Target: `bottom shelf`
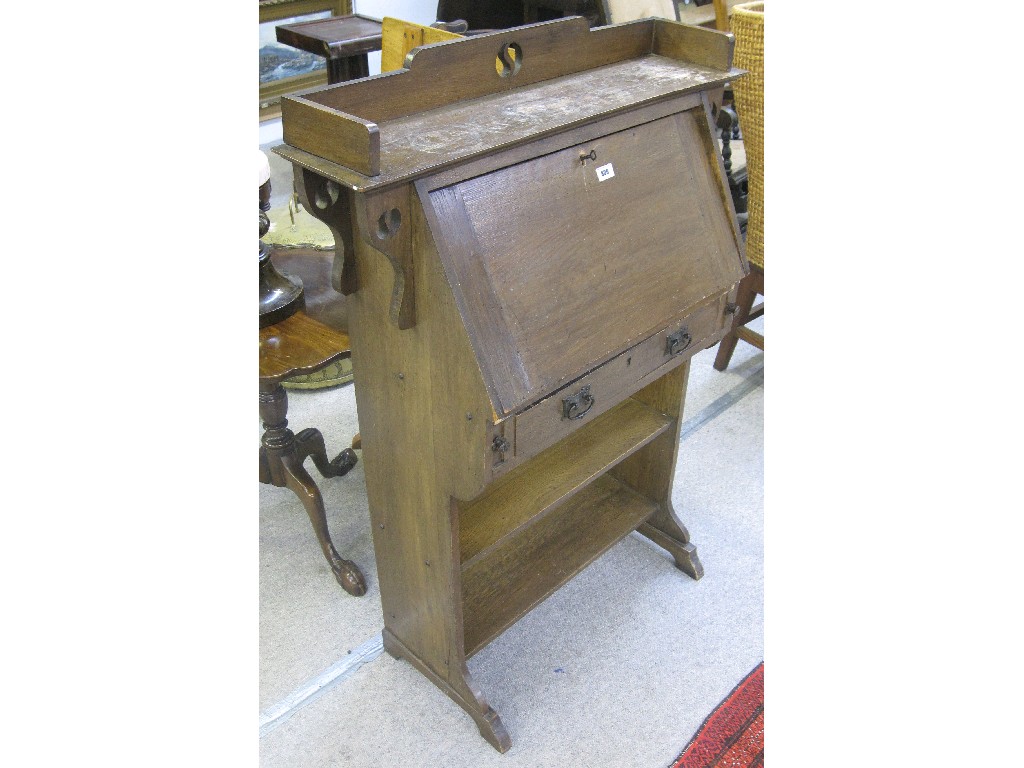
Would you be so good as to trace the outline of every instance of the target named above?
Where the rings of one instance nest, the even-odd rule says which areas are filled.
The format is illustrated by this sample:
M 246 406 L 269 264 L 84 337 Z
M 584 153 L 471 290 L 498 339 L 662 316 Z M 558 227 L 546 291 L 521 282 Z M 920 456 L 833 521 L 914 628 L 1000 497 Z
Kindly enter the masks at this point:
M 588 564 L 635 528 L 657 510 L 659 505 L 609 475 L 603 475 L 555 509 L 549 515 L 482 559 L 476 561 L 463 571 L 462 578 L 465 654 L 469 657 L 560 587 Z

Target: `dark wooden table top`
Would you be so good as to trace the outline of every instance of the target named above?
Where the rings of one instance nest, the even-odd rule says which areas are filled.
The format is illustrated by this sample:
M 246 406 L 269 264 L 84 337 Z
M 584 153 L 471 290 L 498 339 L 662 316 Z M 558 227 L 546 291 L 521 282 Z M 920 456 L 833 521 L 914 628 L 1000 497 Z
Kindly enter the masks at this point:
M 276 382 L 293 375 L 313 373 L 334 361 L 349 357 L 351 353 L 349 337 L 344 333 L 331 328 L 300 311 L 276 324 L 259 329 L 259 373 L 261 381 Z
M 296 48 L 331 58 L 343 57 L 381 50 L 382 42 L 382 21 L 356 14 L 276 26 L 276 35 L 278 41 Z

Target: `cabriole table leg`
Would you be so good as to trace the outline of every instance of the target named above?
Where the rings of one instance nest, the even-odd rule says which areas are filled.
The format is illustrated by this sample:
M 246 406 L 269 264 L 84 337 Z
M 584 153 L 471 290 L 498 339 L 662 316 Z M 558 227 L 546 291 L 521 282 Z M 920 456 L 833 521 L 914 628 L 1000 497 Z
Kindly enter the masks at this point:
M 347 448 L 332 462 L 328 463 L 322 435 L 315 429 L 303 430 L 297 438 L 287 426 L 287 394 L 279 383 L 261 384 L 259 402 L 260 416 L 265 429 L 260 448 L 260 482 L 291 489 L 298 497 L 306 510 L 323 553 L 338 583 L 350 594 L 361 597 L 367 590 L 365 579 L 357 566 L 339 555 L 330 538 L 323 499 L 315 482 L 302 465 L 307 456 L 312 457 L 317 467 L 325 477 L 344 475 L 355 462 L 355 453 Z

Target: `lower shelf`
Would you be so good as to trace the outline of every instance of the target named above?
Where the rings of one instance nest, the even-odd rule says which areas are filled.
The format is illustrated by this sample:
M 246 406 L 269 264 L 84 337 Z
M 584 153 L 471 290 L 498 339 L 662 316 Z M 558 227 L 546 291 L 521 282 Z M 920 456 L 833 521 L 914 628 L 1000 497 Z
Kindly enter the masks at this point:
M 657 504 L 609 475 L 603 475 L 555 509 L 542 520 L 508 540 L 498 549 L 471 564 L 462 574 L 464 636 L 466 657 L 472 655 L 565 583 L 588 564 L 635 528 L 657 510 Z
M 469 502 L 459 502 L 460 553 L 463 570 L 469 568 L 477 558 L 486 557 L 491 550 L 502 546 L 503 537 L 518 534 L 522 528 L 535 523 L 567 498 L 649 443 L 673 425 L 674 420 L 648 405 L 629 398 L 580 428 L 568 438 L 547 449 L 532 460 L 513 469 L 488 487 L 479 497 Z

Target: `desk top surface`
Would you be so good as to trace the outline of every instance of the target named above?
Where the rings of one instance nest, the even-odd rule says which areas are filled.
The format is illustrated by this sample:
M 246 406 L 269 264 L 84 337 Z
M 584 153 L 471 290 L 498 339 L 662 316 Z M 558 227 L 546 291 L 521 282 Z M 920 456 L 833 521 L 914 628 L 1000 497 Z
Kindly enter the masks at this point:
M 414 49 L 404 69 L 283 98 L 285 144 L 274 150 L 289 159 L 354 189 L 380 188 L 423 175 L 466 160 L 662 100 L 715 87 L 742 74 L 731 67 L 732 40 L 724 34 L 661 20 L 650 19 L 591 30 L 583 18 L 574 17 L 490 34 L 447 41 Z M 496 72 L 496 66 L 513 46 L 519 52 L 511 71 Z
M 276 26 L 276 35 L 279 42 L 313 53 L 337 58 L 381 49 L 382 33 L 382 21 L 357 14 Z
M 381 180 L 437 167 L 533 136 L 541 136 L 565 126 L 580 123 L 652 100 L 667 93 L 682 92 L 696 87 L 720 74 L 710 68 L 697 65 L 680 66 L 676 61 L 652 54 L 644 58 L 611 64 L 589 71 L 542 82 L 518 90 L 484 96 L 472 101 L 433 109 L 389 121 L 381 131 Z

